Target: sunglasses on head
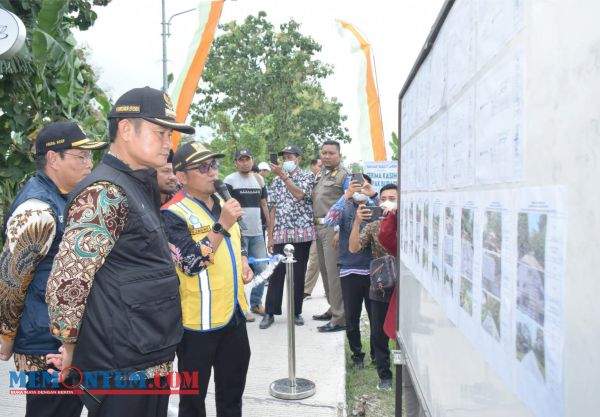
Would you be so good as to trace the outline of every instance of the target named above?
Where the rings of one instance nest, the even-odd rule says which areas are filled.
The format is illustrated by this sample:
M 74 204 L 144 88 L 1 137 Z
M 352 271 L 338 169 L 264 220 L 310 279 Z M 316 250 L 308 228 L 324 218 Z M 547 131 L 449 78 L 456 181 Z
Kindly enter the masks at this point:
M 185 169 L 185 171 L 197 170 L 201 173 L 204 174 L 208 173 L 209 169 L 216 170 L 214 171 L 218 170 L 219 166 L 219 162 L 217 160 L 213 160 L 210 164 L 201 164 Z

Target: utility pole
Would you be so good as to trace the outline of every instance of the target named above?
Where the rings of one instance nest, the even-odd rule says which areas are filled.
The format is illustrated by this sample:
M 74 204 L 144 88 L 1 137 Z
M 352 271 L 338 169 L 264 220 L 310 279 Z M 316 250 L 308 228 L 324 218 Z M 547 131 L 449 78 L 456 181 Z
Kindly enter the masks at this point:
M 166 21 L 166 13 L 165 0 L 162 0 L 162 42 L 163 56 L 162 60 L 163 68 L 163 92 L 167 93 L 168 86 L 167 73 L 167 27 L 168 23 Z
M 167 93 L 168 87 L 167 57 L 167 39 L 170 35 L 170 24 L 172 19 L 177 16 L 196 10 L 196 8 L 189 9 L 184 11 L 173 14 L 167 21 L 166 16 L 166 8 L 165 4 L 166 0 L 162 0 L 162 23 L 161 21 L 162 29 L 162 64 L 163 86 L 162 88 L 163 92 Z

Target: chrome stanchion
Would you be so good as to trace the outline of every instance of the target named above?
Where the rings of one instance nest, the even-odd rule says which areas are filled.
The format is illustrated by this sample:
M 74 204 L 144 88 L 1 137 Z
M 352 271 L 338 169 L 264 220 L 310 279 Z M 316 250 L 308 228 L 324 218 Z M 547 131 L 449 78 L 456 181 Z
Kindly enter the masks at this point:
M 270 394 L 277 398 L 289 400 L 303 399 L 312 396 L 316 391 L 316 387 L 313 381 L 302 378 L 296 378 L 295 371 L 295 328 L 294 321 L 295 317 L 294 304 L 294 288 L 293 265 L 296 262 L 293 257 L 294 249 L 293 245 L 287 244 L 284 248 L 284 253 L 286 257 L 282 262 L 286 264 L 286 274 L 288 301 L 288 369 L 289 377 L 277 380 L 271 383 L 270 388 Z

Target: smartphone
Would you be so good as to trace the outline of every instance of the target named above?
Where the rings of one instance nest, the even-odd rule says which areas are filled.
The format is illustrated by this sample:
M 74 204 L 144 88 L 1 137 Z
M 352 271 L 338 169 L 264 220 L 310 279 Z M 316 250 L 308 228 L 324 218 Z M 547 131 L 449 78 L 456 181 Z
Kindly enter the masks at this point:
M 278 157 L 276 153 L 271 153 L 270 156 L 270 162 L 275 165 L 278 165 Z
M 364 178 L 361 173 L 353 173 L 351 179 L 351 180 L 355 181 L 360 185 L 362 186 L 364 183 Z
M 375 221 L 380 219 L 383 213 L 383 208 L 379 206 L 365 206 L 365 208 L 369 209 L 371 212 L 371 217 L 368 221 Z

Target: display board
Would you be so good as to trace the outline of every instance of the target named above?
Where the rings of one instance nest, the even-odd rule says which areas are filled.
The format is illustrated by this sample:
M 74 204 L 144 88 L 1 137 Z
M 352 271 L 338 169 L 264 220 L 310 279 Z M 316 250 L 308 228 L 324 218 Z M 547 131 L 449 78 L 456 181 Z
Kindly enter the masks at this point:
M 596 355 L 600 342 L 600 280 L 596 279 L 600 266 L 600 218 L 595 211 L 600 198 L 596 190 L 600 175 L 600 25 L 600 3 L 591 1 L 555 2 L 515 0 L 447 0 L 400 94 L 399 110 L 401 199 L 398 212 L 400 277 L 398 339 L 406 353 L 409 371 L 427 414 L 434 416 L 470 416 L 551 417 L 600 415 L 600 397 L 591 391 L 600 384 L 600 355 Z

